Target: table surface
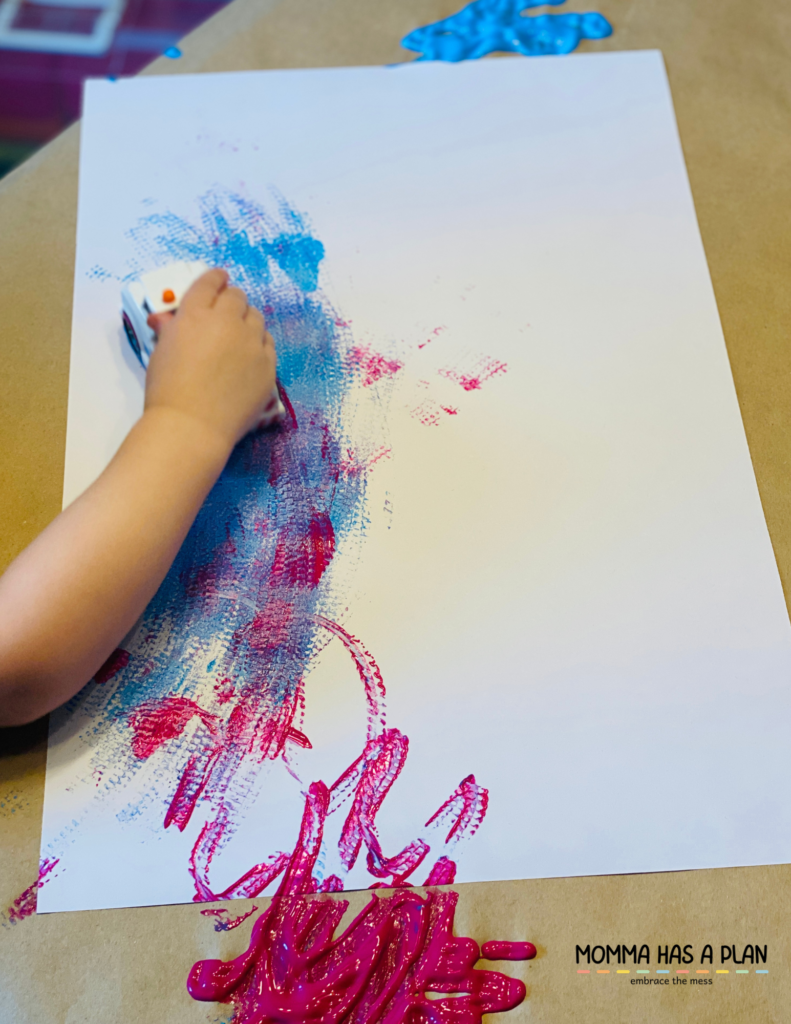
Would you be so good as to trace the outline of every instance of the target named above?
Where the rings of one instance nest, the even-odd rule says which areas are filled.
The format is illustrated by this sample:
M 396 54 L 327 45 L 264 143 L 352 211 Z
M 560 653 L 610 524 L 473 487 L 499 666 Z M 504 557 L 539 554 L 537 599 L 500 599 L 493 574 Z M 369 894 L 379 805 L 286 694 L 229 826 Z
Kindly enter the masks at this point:
M 598 9 L 611 20 L 615 35 L 579 47 L 591 51 L 660 48 L 667 64 L 690 179 L 760 493 L 785 590 L 791 585 L 791 359 L 786 333 L 791 317 L 791 290 L 785 281 L 791 261 L 791 134 L 787 127 L 791 98 L 791 13 L 775 0 L 603 0 L 598 4 L 570 0 L 568 10 Z M 528 999 L 508 1016 L 509 1023 L 728 1022 L 785 1022 L 791 999 L 786 960 L 791 866 L 462 885 L 456 931 L 478 938 L 530 938 L 540 949 L 536 960 L 509 968 L 528 983 Z M 0 349 L 7 369 L 0 417 L 0 570 L 59 512 L 63 469 L 75 235 L 79 128 L 74 126 L 0 183 Z M 228 1009 L 192 1002 L 183 984 L 196 958 L 236 956 L 246 946 L 253 920 L 231 933 L 218 933 L 193 905 L 35 916 L 14 924 L 0 913 L 0 1024 L 133 1024 L 155 1020 L 175 1024 L 229 1020 Z M 142 73 L 170 74 L 240 69 L 383 64 L 405 59 L 398 40 L 409 31 L 455 11 L 451 0 L 237 0 L 184 40 L 181 60 L 160 59 Z M 767 944 L 769 975 L 718 975 L 706 989 L 670 985 L 659 989 L 629 986 L 632 976 L 576 975 L 575 944 L 649 943 L 654 961 L 658 944 Z M 0 736 L 0 906 L 6 906 L 36 879 L 45 761 L 45 731 L 40 725 Z M 678 814 L 692 814 L 717 779 L 691 779 L 687 793 L 665 793 L 657 765 L 656 808 L 666 815 L 671 799 Z M 366 895 L 351 894 L 353 910 Z

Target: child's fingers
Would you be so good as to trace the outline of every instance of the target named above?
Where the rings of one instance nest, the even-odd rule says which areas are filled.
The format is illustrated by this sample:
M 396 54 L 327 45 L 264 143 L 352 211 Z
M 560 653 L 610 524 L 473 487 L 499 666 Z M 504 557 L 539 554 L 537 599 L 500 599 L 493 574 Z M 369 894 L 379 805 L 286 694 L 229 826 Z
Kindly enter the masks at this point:
M 244 291 L 236 287 L 226 287 L 218 297 L 216 303 L 217 307 L 222 307 L 237 314 L 244 318 L 248 309 L 248 300 Z
M 192 285 L 185 294 L 181 304 L 181 308 L 193 306 L 207 308 L 212 307 L 227 288 L 229 279 L 227 272 L 218 268 L 214 268 L 201 275 Z

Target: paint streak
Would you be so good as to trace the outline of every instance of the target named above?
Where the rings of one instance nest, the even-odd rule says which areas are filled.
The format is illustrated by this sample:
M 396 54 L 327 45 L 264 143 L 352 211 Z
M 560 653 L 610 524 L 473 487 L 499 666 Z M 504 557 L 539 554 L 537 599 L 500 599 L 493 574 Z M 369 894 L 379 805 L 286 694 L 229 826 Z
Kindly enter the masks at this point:
M 58 859 L 43 859 L 40 863 L 37 881 L 23 891 L 13 902 L 6 912 L 7 920 L 12 924 L 16 924 L 35 913 L 37 908 L 37 895 L 39 890 L 49 879 L 51 873 L 58 863 Z
M 596 12 L 553 14 L 525 17 L 523 11 L 540 6 L 561 6 L 566 0 L 475 0 L 452 16 L 412 31 L 400 41 L 402 46 L 419 54 L 417 60 L 436 60 L 454 62 L 482 57 L 493 52 L 511 52 L 529 56 L 570 53 L 577 47 L 582 39 L 600 39 L 612 35 L 612 27 L 605 17 Z
M 503 361 L 488 357 L 481 357 L 469 373 L 453 368 L 446 368 L 439 371 L 440 375 L 458 384 L 466 391 L 480 390 L 482 384 L 493 376 L 507 372 L 507 364 Z
M 488 806 L 488 791 L 476 783 L 474 775 L 468 775 L 454 792 L 426 823 L 427 826 L 436 821 L 443 823 L 450 822 L 450 828 L 445 840 L 447 844 L 458 834 L 474 835 L 482 822 Z
M 415 807 L 415 830 L 400 850 L 384 850 L 376 820 L 407 759 L 409 738 L 387 724 L 384 679 L 372 653 L 342 623 L 368 519 L 366 500 L 370 472 L 390 453 L 377 385 L 390 380 L 403 365 L 354 342 L 349 324 L 318 288 L 324 249 L 304 217 L 279 198 L 275 214 L 235 193 L 214 191 L 202 197 L 197 225 L 170 213 L 148 213 L 129 234 L 140 255 L 132 274 L 177 260 L 200 260 L 224 268 L 266 317 L 277 344 L 279 386 L 286 414 L 281 425 L 243 440 L 204 505 L 173 566 L 138 626 L 88 689 L 73 702 L 87 719 L 84 739 L 97 749 L 92 762 L 99 799 L 146 769 L 156 787 L 123 815 L 160 814 L 157 824 L 189 834 L 193 844 L 185 867 L 196 903 L 258 896 L 289 874 L 293 850 L 257 849 L 250 867 L 236 879 L 224 869 L 223 854 L 268 782 L 262 764 L 277 762 L 307 790 L 322 786 L 328 800 L 319 817 L 322 835 L 328 815 L 334 832 L 325 836 L 326 854 L 308 891 L 340 892 L 361 856 L 371 887 L 407 887 L 418 870 L 436 885 L 455 879 L 458 843 L 473 835 L 485 813 L 487 794 L 470 775 L 420 830 L 425 810 Z M 300 759 L 312 746 L 305 729 L 304 679 L 329 642 L 341 643 L 363 687 L 367 720 L 364 747 L 331 785 L 301 779 Z
M 323 825 L 330 804 L 330 791 L 321 783 L 311 785 L 306 797 L 299 838 L 277 895 L 255 924 L 247 952 L 229 962 L 206 960 L 194 964 L 187 982 L 188 991 L 196 1000 L 230 1002 L 235 1006 L 234 1024 L 263 1024 L 270 1021 L 297 1024 L 370 1024 L 426 1021 L 435 1024 L 480 1024 L 483 1014 L 509 1010 L 525 1000 L 525 984 L 500 972 L 474 969 L 481 953 L 475 940 L 453 936 L 453 924 L 458 893 L 430 891 L 425 898 L 405 890 L 383 899 L 375 895 L 345 930 L 334 936 L 349 902 L 330 898 L 307 900 L 304 895 L 317 891 L 313 872 L 321 846 Z
M 202 910 L 201 914 L 208 917 L 212 916 L 218 918 L 214 923 L 214 930 L 217 932 L 223 932 L 233 930 L 238 927 L 254 913 L 258 910 L 258 906 L 253 906 L 250 910 L 238 916 L 224 920 L 218 919 L 225 915 L 229 914 L 228 910 L 224 908 L 208 909 Z

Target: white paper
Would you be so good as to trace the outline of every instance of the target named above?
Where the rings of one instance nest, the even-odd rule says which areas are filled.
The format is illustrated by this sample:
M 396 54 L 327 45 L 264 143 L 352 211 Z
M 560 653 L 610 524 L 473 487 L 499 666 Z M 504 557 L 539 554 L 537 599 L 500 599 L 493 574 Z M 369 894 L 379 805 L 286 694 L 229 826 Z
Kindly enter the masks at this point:
M 437 856 L 451 849 L 459 881 L 669 870 L 782 862 L 791 859 L 791 819 L 786 794 L 791 647 L 787 612 L 751 466 L 660 55 L 646 52 L 385 68 L 261 72 L 88 83 L 83 129 L 65 490 L 67 504 L 101 472 L 142 408 L 142 376 L 121 336 L 118 311 L 121 278 L 167 261 L 166 242 L 152 242 L 151 216 L 167 214 L 207 236 L 201 212 L 237 195 L 281 224 L 284 208 L 303 214 L 306 231 L 326 247 L 316 297 L 336 311 L 343 341 L 393 364 L 367 384 L 358 367 L 342 410 L 343 429 L 361 446 L 348 454 L 369 467 L 359 523 L 339 542 L 324 581 L 338 622 L 375 657 L 387 690 L 387 726 L 409 736 L 409 757 L 375 819 L 382 848 L 389 857 L 420 836 L 432 849 L 408 880 L 420 884 Z M 130 686 L 128 668 L 54 717 L 49 748 L 42 856 L 59 863 L 38 897 L 40 912 L 186 901 L 197 897 L 187 863 L 202 830 L 220 812 L 212 779 L 184 831 L 162 825 L 189 756 L 209 741 L 198 719 L 146 759 L 132 756 L 130 721 L 107 716 L 120 686 Z M 313 749 L 288 745 L 290 776 L 282 759 L 244 763 L 245 783 L 234 790 L 234 823 L 210 867 L 215 894 L 275 852 L 293 850 L 308 784 L 335 781 L 365 745 L 365 707 L 358 671 L 340 641 L 322 627 L 323 648 L 306 666 L 304 731 Z M 490 794 L 479 831 L 455 845 L 425 823 L 470 773 Z M 228 658 L 229 635 L 217 635 L 174 689 L 211 711 L 224 730 L 242 685 L 220 706 L 213 658 Z M 335 839 L 348 804 L 328 831 L 316 877 L 338 871 L 349 888 L 370 886 L 364 847 L 348 874 L 338 868 Z M 216 597 L 243 616 L 247 580 Z M 140 632 L 126 643 L 140 666 L 145 640 Z M 154 669 L 151 698 L 165 699 Z M 153 646 L 169 643 L 161 624 Z

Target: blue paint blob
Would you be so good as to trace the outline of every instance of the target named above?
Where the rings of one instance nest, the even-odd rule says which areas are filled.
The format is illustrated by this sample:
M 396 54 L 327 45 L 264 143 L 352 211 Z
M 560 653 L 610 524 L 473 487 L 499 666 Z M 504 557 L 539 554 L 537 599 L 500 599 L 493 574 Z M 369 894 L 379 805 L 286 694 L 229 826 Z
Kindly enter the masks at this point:
M 179 59 L 182 55 L 182 51 L 176 46 L 171 46 L 164 51 L 163 55 L 171 59 Z
M 402 47 L 419 53 L 417 60 L 436 60 L 454 62 L 482 57 L 494 52 L 512 52 L 530 56 L 566 54 L 574 50 L 582 39 L 600 39 L 612 34 L 612 27 L 605 17 L 597 13 L 546 14 L 530 17 L 523 17 L 524 10 L 540 6 L 558 6 L 566 0 L 475 0 L 460 11 L 446 19 L 414 30 L 401 40 Z

